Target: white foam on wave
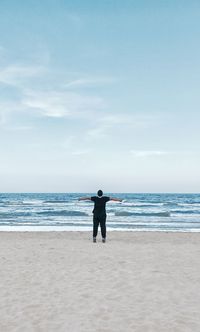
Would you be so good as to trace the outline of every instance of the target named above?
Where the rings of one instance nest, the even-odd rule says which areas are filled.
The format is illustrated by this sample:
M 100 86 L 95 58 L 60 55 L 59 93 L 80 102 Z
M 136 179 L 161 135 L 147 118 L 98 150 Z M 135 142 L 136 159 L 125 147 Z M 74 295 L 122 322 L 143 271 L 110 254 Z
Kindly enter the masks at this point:
M 65 231 L 72 232 L 92 232 L 92 228 L 90 227 L 83 227 L 69 226 L 65 227 L 65 226 L 61 227 L 57 226 L 26 226 L 0 226 L 0 231 L 5 232 L 67 232 Z M 153 228 L 155 229 L 147 228 L 133 228 L 135 229 L 127 228 L 114 228 L 106 227 L 109 232 L 113 231 L 124 232 L 175 232 L 180 233 L 184 232 L 193 233 L 200 233 L 200 229 L 191 229 L 187 228 L 183 229 L 165 229 Z

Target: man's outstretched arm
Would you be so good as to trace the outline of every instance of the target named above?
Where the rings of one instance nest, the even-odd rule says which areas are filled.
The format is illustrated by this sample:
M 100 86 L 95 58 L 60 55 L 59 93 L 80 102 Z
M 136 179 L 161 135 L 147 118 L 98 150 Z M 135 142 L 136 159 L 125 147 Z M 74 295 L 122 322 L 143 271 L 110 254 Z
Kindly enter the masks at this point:
M 110 200 L 115 201 L 122 202 L 123 200 L 122 199 L 114 198 L 110 197 Z
M 84 200 L 91 200 L 91 197 L 81 197 L 78 199 L 79 201 Z

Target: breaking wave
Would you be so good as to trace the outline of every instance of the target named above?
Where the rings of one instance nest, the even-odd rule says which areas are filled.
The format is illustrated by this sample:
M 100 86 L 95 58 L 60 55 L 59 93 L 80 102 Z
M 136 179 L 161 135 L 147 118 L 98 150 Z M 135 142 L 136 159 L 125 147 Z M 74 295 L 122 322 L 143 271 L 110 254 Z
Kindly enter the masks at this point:
M 170 212 L 154 212 L 156 213 L 152 212 L 147 213 L 143 212 L 139 213 L 135 212 L 121 211 L 117 212 L 115 212 L 115 216 L 151 216 L 166 217 L 170 217 Z
M 51 216 L 88 216 L 88 214 L 84 212 L 78 211 L 63 210 L 61 211 L 53 211 L 55 210 L 49 211 L 50 210 L 46 211 L 37 212 L 38 215 Z

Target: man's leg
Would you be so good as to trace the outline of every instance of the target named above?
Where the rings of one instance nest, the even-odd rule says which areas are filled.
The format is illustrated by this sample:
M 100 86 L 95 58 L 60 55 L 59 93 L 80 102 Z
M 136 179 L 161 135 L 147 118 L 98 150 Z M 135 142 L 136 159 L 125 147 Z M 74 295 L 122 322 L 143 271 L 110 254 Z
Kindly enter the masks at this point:
M 106 239 L 106 216 L 102 216 L 104 217 L 101 217 L 100 221 L 101 231 L 102 239 Z
M 96 238 L 96 237 L 98 233 L 99 219 L 98 217 L 94 216 L 93 217 L 93 239 Z

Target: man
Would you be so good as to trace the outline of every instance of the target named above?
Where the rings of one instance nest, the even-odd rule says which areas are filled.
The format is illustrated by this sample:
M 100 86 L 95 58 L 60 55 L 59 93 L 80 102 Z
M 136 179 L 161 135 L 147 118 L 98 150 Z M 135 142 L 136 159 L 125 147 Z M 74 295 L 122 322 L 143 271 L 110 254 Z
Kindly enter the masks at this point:
M 94 202 L 93 217 L 93 242 L 96 243 L 96 238 L 98 233 L 98 229 L 99 223 L 101 228 L 102 242 L 105 243 L 106 241 L 106 203 L 111 200 L 114 201 L 122 202 L 122 200 L 120 199 L 103 196 L 103 191 L 98 189 L 97 196 L 87 197 L 82 197 L 78 199 L 81 200 L 90 200 Z

